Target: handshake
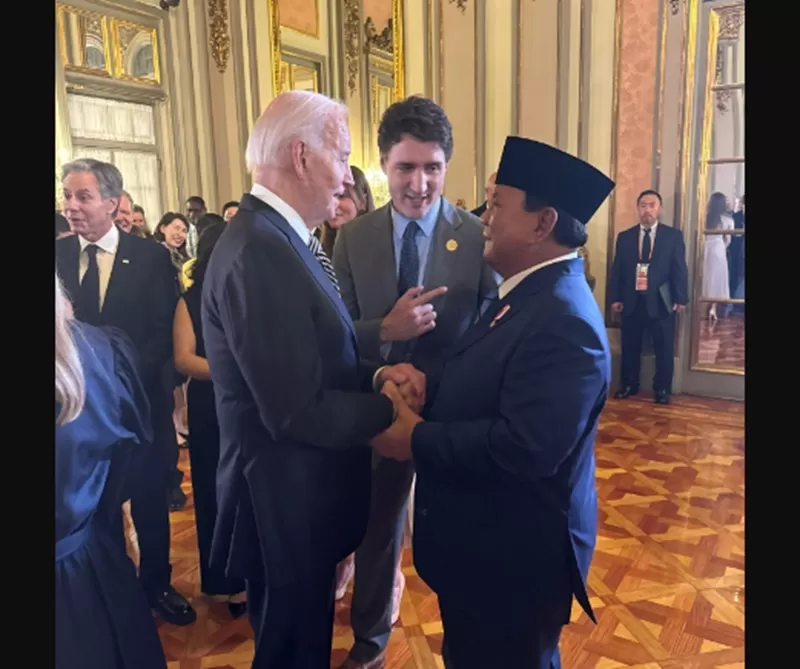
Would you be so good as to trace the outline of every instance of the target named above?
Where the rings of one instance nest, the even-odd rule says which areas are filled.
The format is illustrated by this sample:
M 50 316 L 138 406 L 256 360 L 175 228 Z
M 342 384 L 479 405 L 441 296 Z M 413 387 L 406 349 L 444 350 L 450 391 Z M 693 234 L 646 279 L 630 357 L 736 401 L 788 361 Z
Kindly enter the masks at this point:
M 382 456 L 401 461 L 410 460 L 412 456 L 411 443 L 414 428 L 423 419 L 419 416 L 425 404 L 426 380 L 425 375 L 410 364 L 404 363 L 382 368 L 376 375 L 375 388 L 391 399 L 396 413 L 396 419 L 389 428 L 372 439 L 370 443 Z

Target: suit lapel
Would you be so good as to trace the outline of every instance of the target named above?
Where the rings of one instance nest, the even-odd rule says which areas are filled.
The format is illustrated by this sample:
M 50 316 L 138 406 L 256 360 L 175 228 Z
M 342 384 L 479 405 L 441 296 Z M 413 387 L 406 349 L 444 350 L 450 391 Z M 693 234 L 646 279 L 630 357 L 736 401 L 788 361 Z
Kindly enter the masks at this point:
M 490 307 L 478 321 L 466 331 L 453 350 L 453 355 L 462 352 L 490 334 L 498 330 L 505 325 L 523 309 L 525 295 L 519 296 L 513 294 L 520 288 L 518 287 L 497 305 Z
M 286 220 L 271 208 L 264 208 L 259 211 L 274 225 L 283 232 L 294 249 L 314 277 L 319 286 L 331 301 L 351 333 L 355 336 L 355 328 L 343 301 L 319 262 L 308 247 L 304 245 L 299 237 Z
M 532 273 L 522 281 L 496 306 L 490 307 L 478 322 L 466 331 L 462 338 L 451 352 L 455 355 L 465 350 L 484 338 L 498 331 L 509 323 L 518 314 L 524 310 L 528 302 L 536 293 L 546 290 L 552 290 L 556 282 L 565 275 L 576 275 L 584 279 L 584 264 L 582 259 L 578 258 L 556 263 L 542 268 Z
M 368 235 L 359 251 L 367 260 L 368 266 L 363 275 L 371 277 L 371 284 L 375 292 L 387 305 L 387 309 L 391 309 L 399 297 L 393 238 L 393 227 L 391 217 L 390 205 L 388 204 L 373 213 Z
M 130 256 L 130 246 L 128 242 L 128 235 L 120 230 L 117 251 L 115 255 L 109 280 L 106 290 L 101 313 L 107 312 L 118 298 L 130 284 L 129 274 L 132 264 Z
M 668 238 L 668 234 L 664 235 L 664 229 L 665 227 L 663 223 L 659 223 L 656 229 L 656 234 L 653 242 L 650 263 L 654 267 L 663 254 L 663 247 L 669 242 Z
M 456 215 L 453 206 L 442 197 L 442 204 L 437 225 L 435 226 L 423 282 L 427 290 L 447 285 L 450 279 L 454 267 L 463 253 L 462 235 L 460 231 L 461 221 Z M 441 310 L 446 299 L 446 294 L 439 308 Z

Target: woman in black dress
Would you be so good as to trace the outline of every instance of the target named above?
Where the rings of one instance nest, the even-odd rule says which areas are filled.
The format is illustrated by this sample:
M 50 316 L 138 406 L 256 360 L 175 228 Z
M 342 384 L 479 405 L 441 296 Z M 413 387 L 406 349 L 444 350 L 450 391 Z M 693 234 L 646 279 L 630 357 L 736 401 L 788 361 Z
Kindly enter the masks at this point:
M 228 579 L 220 569 L 211 568 L 209 562 L 213 532 L 217 512 L 216 493 L 216 475 L 220 452 L 219 434 L 213 386 L 204 348 L 201 317 L 202 292 L 204 275 L 214 247 L 227 225 L 222 220 L 203 229 L 198 239 L 196 260 L 191 270 L 191 285 L 178 302 L 173 327 L 175 368 L 189 377 L 188 394 L 189 452 L 200 565 L 202 593 L 213 596 L 227 596 L 230 612 L 236 618 L 246 611 L 244 581 Z
M 135 367 L 135 355 L 127 337 L 118 330 L 103 330 L 73 320 L 71 307 L 56 276 L 55 336 L 56 344 L 55 369 L 56 406 L 55 451 L 55 611 L 55 669 L 164 669 L 167 665 L 153 618 L 118 529 L 122 503 L 127 497 L 128 479 L 137 475 L 140 459 L 151 442 L 149 407 Z

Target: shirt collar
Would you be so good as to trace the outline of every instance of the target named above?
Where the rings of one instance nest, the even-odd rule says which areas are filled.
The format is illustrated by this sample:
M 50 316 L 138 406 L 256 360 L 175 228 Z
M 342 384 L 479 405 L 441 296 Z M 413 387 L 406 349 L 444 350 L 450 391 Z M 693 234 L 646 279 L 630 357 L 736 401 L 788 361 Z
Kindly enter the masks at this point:
M 656 229 L 659 223 L 657 220 L 651 227 L 650 230 L 651 235 L 655 235 Z M 640 223 L 639 228 L 640 226 L 640 235 L 643 235 L 645 230 L 644 225 L 643 227 Z
M 292 207 L 276 194 L 272 191 L 260 184 L 256 183 L 251 190 L 251 195 L 259 199 L 267 204 L 277 211 L 289 224 L 298 235 L 304 244 L 308 247 L 311 237 L 311 233 L 302 218 Z
M 96 242 L 94 244 L 105 252 L 113 255 L 117 251 L 119 240 L 119 230 L 116 225 L 112 223 L 111 227 L 107 233 Z M 81 252 L 92 243 L 80 235 L 78 236 Z
M 402 239 L 405 232 L 406 227 L 411 220 L 415 220 L 423 234 L 429 238 L 432 234 L 435 226 L 442 206 L 440 197 L 437 203 L 433 205 L 425 215 L 425 216 L 418 219 L 410 219 L 396 210 L 393 205 L 390 207 L 394 230 L 395 234 Z
M 567 260 L 578 258 L 578 251 L 573 251 L 566 254 L 551 259 L 542 263 L 537 264 L 518 273 L 502 282 L 498 288 L 498 296 L 501 301 L 517 286 L 527 277 L 536 271 L 553 264 Z

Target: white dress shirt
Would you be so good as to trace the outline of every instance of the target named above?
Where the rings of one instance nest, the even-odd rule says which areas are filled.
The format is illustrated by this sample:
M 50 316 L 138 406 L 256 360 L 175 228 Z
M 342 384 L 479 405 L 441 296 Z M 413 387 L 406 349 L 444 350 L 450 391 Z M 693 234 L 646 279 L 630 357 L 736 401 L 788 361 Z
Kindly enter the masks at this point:
M 97 258 L 100 289 L 100 310 L 102 310 L 106 293 L 110 279 L 119 243 L 119 231 L 116 225 L 112 224 L 110 230 L 94 244 L 98 247 Z M 91 243 L 82 236 L 78 236 L 80 245 L 79 264 L 79 279 L 81 283 L 88 268 L 89 262 L 88 255 L 85 250 Z
M 535 265 L 516 274 L 502 282 L 498 289 L 498 296 L 501 301 L 518 285 L 531 274 L 538 270 L 553 264 L 564 261 L 577 258 L 578 252 L 574 251 Z
M 280 214 L 284 217 L 306 246 L 308 246 L 311 238 L 311 233 L 301 217 L 293 208 L 277 195 L 273 192 L 260 184 L 254 184 L 251 190 L 251 195 L 259 199 L 272 207 Z

